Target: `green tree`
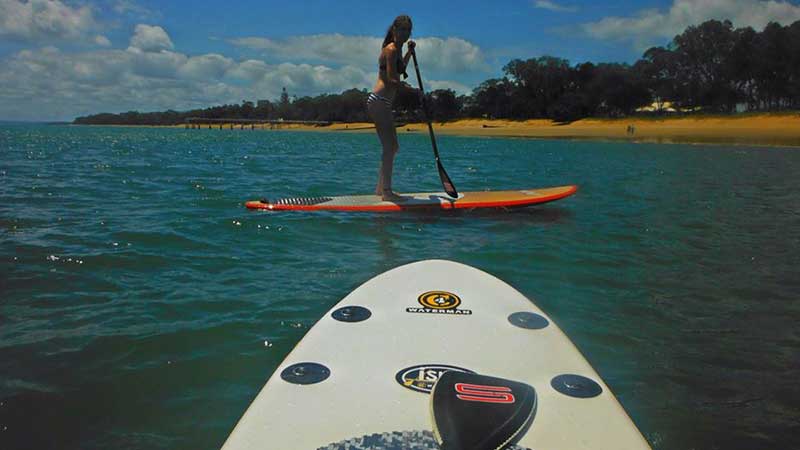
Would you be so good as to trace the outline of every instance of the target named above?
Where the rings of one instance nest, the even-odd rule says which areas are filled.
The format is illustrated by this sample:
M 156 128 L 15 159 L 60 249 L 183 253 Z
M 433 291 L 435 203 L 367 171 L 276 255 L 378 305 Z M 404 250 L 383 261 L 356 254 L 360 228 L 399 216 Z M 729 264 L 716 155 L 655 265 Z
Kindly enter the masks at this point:
M 771 21 L 757 37 L 757 60 L 755 83 L 757 87 L 761 101 L 767 109 L 781 109 L 789 104 L 791 76 L 791 61 L 789 37 L 788 30 L 777 23 Z
M 758 73 L 757 61 L 758 57 L 758 34 L 750 27 L 734 30 L 734 41 L 730 56 L 725 71 L 725 76 L 733 90 L 737 93 L 736 98 L 738 102 L 745 102 L 749 109 L 758 109 L 758 103 L 755 79 Z
M 474 103 L 474 107 L 473 112 L 477 115 L 489 118 L 510 118 L 511 106 L 510 98 L 513 94 L 514 86 L 508 78 L 492 79 L 483 82 L 473 91 Z
M 663 112 L 666 102 L 677 97 L 677 90 L 675 80 L 675 75 L 677 71 L 677 64 L 675 52 L 663 47 L 652 47 L 645 52 L 642 59 L 635 63 L 634 68 L 656 105 L 659 112 Z
M 627 64 L 600 64 L 596 66 L 594 76 L 586 89 L 590 92 L 592 97 L 602 99 L 594 113 L 601 114 L 612 116 L 620 116 L 632 114 L 636 108 L 650 104 L 652 99 L 646 85 Z
M 800 21 L 796 21 L 787 28 L 786 32 L 787 44 L 789 55 L 788 67 L 789 73 L 789 81 L 788 90 L 790 97 L 791 108 L 800 109 Z
M 458 116 L 461 106 L 454 90 L 448 89 L 440 89 L 430 93 L 427 100 L 433 119 L 440 122 L 448 121 Z
M 289 96 L 287 92 L 286 87 L 283 87 L 281 95 L 278 103 L 277 112 L 280 118 L 288 119 L 291 114 L 291 104 L 289 98 Z
M 674 74 L 679 88 L 679 102 L 688 107 L 703 107 L 719 110 L 730 110 L 730 105 L 735 103 L 735 92 L 730 88 L 725 71 L 735 42 L 732 23 L 728 21 L 709 20 L 698 26 L 690 26 L 673 40 L 677 61 L 677 69 Z
M 510 97 L 509 113 L 513 118 L 548 117 L 548 108 L 567 92 L 574 91 L 574 86 L 573 72 L 567 60 L 550 56 L 544 56 L 523 61 L 515 58 L 502 69 L 514 86 L 513 93 Z

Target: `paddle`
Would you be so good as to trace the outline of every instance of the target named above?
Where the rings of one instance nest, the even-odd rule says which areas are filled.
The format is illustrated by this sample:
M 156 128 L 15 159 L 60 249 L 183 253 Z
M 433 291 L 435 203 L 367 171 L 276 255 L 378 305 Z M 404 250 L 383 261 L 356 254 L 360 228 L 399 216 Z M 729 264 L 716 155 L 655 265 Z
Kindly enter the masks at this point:
M 440 160 L 439 154 L 431 121 L 429 115 L 424 92 L 423 84 L 420 73 L 416 56 L 415 51 L 412 51 L 412 56 L 420 90 L 422 94 L 422 104 L 428 127 L 438 171 L 444 190 L 450 197 L 457 198 L 458 194 L 453 183 L 447 174 Z

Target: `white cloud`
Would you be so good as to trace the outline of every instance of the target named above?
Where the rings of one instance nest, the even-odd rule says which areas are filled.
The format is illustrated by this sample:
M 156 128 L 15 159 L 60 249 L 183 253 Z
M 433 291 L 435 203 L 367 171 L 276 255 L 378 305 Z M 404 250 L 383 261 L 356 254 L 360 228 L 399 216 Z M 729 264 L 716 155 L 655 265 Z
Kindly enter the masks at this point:
M 160 18 L 160 14 L 145 7 L 132 0 L 116 0 L 113 4 L 113 10 L 118 14 L 131 16 L 143 19 L 149 19 Z
M 144 24 L 138 24 L 135 28 L 134 34 L 131 39 L 129 48 L 136 49 L 146 52 L 156 52 L 173 49 L 174 45 L 164 29 L 158 26 L 152 26 Z
M 347 66 L 337 69 L 321 65 L 317 65 L 282 63 L 272 68 L 263 75 L 260 80 L 255 83 L 256 87 L 265 90 L 279 90 L 284 86 L 291 92 L 300 95 L 318 94 L 328 92 L 338 92 L 351 88 L 367 88 L 373 80 L 362 70 L 352 66 Z
M 375 73 L 350 65 L 337 68 L 320 65 L 284 63 L 272 65 L 260 60 L 250 59 L 239 62 L 219 54 L 187 55 L 167 48 L 171 42 L 165 30 L 157 27 L 139 27 L 128 49 L 108 49 L 70 53 L 51 47 L 21 51 L 0 61 L 0 118 L 39 120 L 68 120 L 80 115 L 131 110 L 143 111 L 202 108 L 221 103 L 237 103 L 244 99 L 277 99 L 283 86 L 290 94 L 300 96 L 340 92 L 352 88 L 364 89 L 371 86 Z
M 664 45 L 676 35 L 682 33 L 689 25 L 697 25 L 709 19 L 731 20 L 736 27 L 750 26 L 760 31 L 770 21 L 788 24 L 800 19 L 800 7 L 787 1 L 765 0 L 674 0 L 668 11 L 653 9 L 641 10 L 632 17 L 606 17 L 599 21 L 582 25 L 584 31 L 593 37 L 607 40 L 630 41 L 639 51 L 654 45 Z
M 264 55 L 279 58 L 289 58 L 295 60 L 306 60 L 350 64 L 363 65 L 372 60 L 377 61 L 377 54 L 379 53 L 382 40 L 378 38 L 363 36 L 347 36 L 339 34 L 329 34 L 325 35 L 317 35 L 295 36 L 282 40 L 275 40 L 259 37 L 247 37 L 229 40 L 232 44 L 261 51 Z
M 237 103 L 244 99 L 277 99 L 285 86 L 291 95 L 301 96 L 341 92 L 351 88 L 368 89 L 375 83 L 379 39 L 333 35 L 332 42 L 320 43 L 301 37 L 284 41 L 247 41 L 248 46 L 262 45 L 267 54 L 281 58 L 279 63 L 257 58 L 238 61 L 217 53 L 188 55 L 177 50 L 166 30 L 158 26 L 139 24 L 135 28 L 127 48 L 98 48 L 70 53 L 51 46 L 24 50 L 0 59 L 0 118 L 36 120 L 69 120 L 78 116 L 102 112 L 177 110 L 201 108 L 224 103 Z M 485 63 L 481 50 L 473 44 L 457 38 L 423 38 L 418 41 L 419 59 L 428 90 L 452 89 L 461 94 L 470 92 L 468 87 L 456 81 L 448 81 L 453 74 L 479 70 Z M 109 47 L 108 39 L 95 33 L 93 42 L 103 47 Z M 436 76 L 435 70 L 446 72 L 445 76 Z
M 268 58 L 287 58 L 297 61 L 311 61 L 331 63 L 335 65 L 350 65 L 376 71 L 382 42 L 382 38 L 366 36 L 349 36 L 338 34 L 294 36 L 281 40 L 275 40 L 259 37 L 247 37 L 228 40 L 232 44 L 260 51 Z M 421 64 L 425 60 L 425 67 L 434 71 L 468 71 L 479 72 L 490 70 L 484 55 L 478 46 L 463 39 L 451 37 L 446 39 L 436 38 L 426 38 L 414 39 L 417 43 L 417 53 Z
M 544 9 L 556 12 L 573 12 L 577 11 L 577 7 L 570 7 L 561 5 L 549 0 L 535 0 L 533 3 L 535 8 Z
M 187 109 L 228 102 L 239 102 L 243 98 L 254 98 L 258 94 L 247 86 L 238 86 L 226 81 L 218 66 L 225 66 L 228 62 L 213 55 L 190 58 L 185 55 L 166 51 L 157 53 L 135 52 L 123 50 L 103 50 L 79 53 L 63 53 L 52 46 L 36 50 L 23 50 L 0 63 L 0 117 L 36 120 L 68 120 L 80 115 L 102 112 L 117 112 L 131 110 L 149 111 L 171 109 Z
M 207 54 L 198 56 L 191 57 L 184 61 L 177 71 L 179 75 L 183 78 L 200 80 L 209 79 L 220 79 L 225 75 L 226 71 L 234 67 L 237 64 L 231 59 L 218 54 Z
M 461 83 L 455 81 L 443 80 L 431 80 L 426 82 L 426 92 L 442 89 L 450 89 L 456 92 L 456 95 L 465 95 L 471 93 L 472 89 L 465 85 Z
M 58 42 L 66 39 L 81 42 L 97 42 L 95 37 L 91 32 L 101 27 L 95 19 L 92 9 L 88 6 L 72 7 L 58 0 L 30 0 L 25 2 L 16 0 L 0 0 L 0 37 L 16 41 L 41 43 L 46 42 Z
M 262 79 L 270 70 L 270 66 L 263 61 L 250 59 L 244 61 L 229 69 L 227 75 L 235 79 L 236 79 L 248 82 L 253 82 Z
M 157 52 L 143 52 L 135 47 L 129 47 L 126 53 L 129 58 L 130 72 L 143 77 L 150 78 L 154 78 L 173 79 L 178 78 L 179 70 L 185 65 L 188 60 L 187 56 L 180 53 L 164 50 Z
M 98 45 L 103 47 L 107 47 L 111 46 L 111 41 L 110 43 L 109 39 L 102 35 L 98 35 L 94 37 L 94 42 Z
M 449 72 L 484 72 L 490 69 L 483 53 L 479 47 L 463 39 L 450 37 L 445 39 L 435 38 L 423 38 L 417 41 L 417 54 L 421 67 L 425 62 L 425 66 L 434 71 Z

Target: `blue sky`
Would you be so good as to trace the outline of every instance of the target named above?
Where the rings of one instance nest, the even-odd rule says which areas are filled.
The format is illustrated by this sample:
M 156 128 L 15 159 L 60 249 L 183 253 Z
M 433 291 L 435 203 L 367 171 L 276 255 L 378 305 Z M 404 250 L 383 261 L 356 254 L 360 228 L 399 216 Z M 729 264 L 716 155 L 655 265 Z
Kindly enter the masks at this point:
M 421 69 L 429 88 L 451 88 L 466 94 L 483 80 L 502 75 L 502 67 L 513 58 L 529 58 L 550 54 L 573 62 L 634 62 L 650 46 L 667 44 L 677 32 L 709 19 L 731 19 L 736 27 L 751 26 L 759 30 L 770 20 L 788 24 L 800 19 L 800 2 L 785 0 L 661 0 L 598 2 L 562 0 L 473 1 L 445 2 L 425 1 L 387 2 L 361 1 L 233 1 L 228 3 L 208 0 L 158 2 L 145 0 L 0 0 L 0 120 L 70 120 L 77 116 L 100 112 L 179 110 L 259 99 L 276 99 L 284 85 L 291 94 L 300 96 L 339 92 L 351 88 L 372 88 L 381 38 L 397 13 L 412 16 Z

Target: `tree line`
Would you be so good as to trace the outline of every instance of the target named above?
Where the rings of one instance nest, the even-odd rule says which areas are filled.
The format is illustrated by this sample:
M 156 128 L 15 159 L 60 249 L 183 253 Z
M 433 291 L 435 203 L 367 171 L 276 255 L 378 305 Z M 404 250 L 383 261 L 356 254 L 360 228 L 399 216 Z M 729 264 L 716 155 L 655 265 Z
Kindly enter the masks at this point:
M 427 94 L 428 111 L 437 122 L 465 118 L 525 119 L 544 118 L 565 122 L 587 117 L 620 117 L 635 114 L 647 106 L 656 115 L 667 111 L 729 113 L 737 111 L 770 111 L 800 109 L 800 20 L 786 27 L 772 21 L 760 33 L 750 27 L 734 28 L 730 21 L 709 20 L 699 25 L 689 27 L 666 46 L 649 48 L 635 64 L 586 62 L 572 66 L 566 59 L 550 56 L 527 59 L 514 59 L 503 67 L 503 77 L 485 80 L 468 95 L 457 95 L 452 89 L 436 90 Z M 242 103 L 181 112 L 173 111 L 145 113 L 101 114 L 77 118 L 74 123 L 166 125 L 183 123 L 186 118 L 293 120 L 360 122 L 368 121 L 364 105 L 368 94 L 367 90 L 351 89 L 341 93 L 290 98 L 285 88 L 279 100 Z M 423 119 L 418 97 L 408 96 L 396 99 L 395 112 L 401 121 L 419 121 Z

